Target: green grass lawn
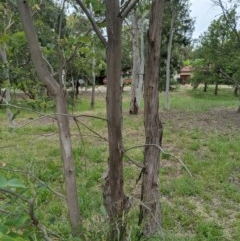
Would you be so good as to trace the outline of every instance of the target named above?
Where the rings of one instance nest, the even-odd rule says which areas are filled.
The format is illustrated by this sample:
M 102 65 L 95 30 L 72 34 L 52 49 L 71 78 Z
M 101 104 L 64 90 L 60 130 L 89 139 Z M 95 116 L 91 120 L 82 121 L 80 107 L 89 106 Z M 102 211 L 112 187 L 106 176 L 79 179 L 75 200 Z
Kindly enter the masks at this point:
M 233 94 L 233 90 L 225 88 L 219 90 L 219 96 L 214 95 L 211 87 L 207 93 L 200 90 L 195 90 L 180 88 L 171 93 L 170 99 L 171 105 L 171 110 L 164 110 L 164 93 L 160 93 L 160 116 L 164 126 L 163 148 L 165 152 L 161 154 L 160 184 L 162 216 L 162 234 L 149 240 L 196 241 L 238 241 L 240 236 L 240 132 L 240 116 L 236 111 L 239 105 L 239 100 Z M 34 208 L 37 216 L 41 223 L 51 231 L 52 240 L 81 240 L 71 237 L 65 201 L 61 194 L 65 192 L 58 136 L 57 126 L 53 118 L 53 103 L 47 101 L 42 109 L 41 104 L 29 101 L 15 100 L 12 104 L 24 107 L 16 117 L 15 122 L 16 129 L 9 129 L 6 120 L 5 107 L 0 107 L 0 187 L 8 181 L 7 188 L 29 199 L 36 196 Z M 95 241 L 105 241 L 107 237 L 108 226 L 107 215 L 102 203 L 101 187 L 102 183 L 101 176 L 107 167 L 108 152 L 106 115 L 105 102 L 105 94 L 97 94 L 95 110 L 90 109 L 90 94 L 83 93 L 75 102 L 73 107 L 69 101 L 69 113 L 78 116 L 77 124 L 71 119 L 72 140 L 77 176 L 79 199 L 86 240 Z M 13 237 L 20 236 L 27 240 L 41 240 L 39 232 L 31 223 L 27 210 L 27 204 L 20 199 L 0 192 L 0 233 Z M 143 163 L 143 148 L 139 147 L 144 144 L 143 112 L 142 106 L 138 116 L 129 115 L 130 92 L 124 91 L 123 96 L 123 131 L 124 145 L 128 156 L 140 165 Z M 132 208 L 129 214 L 125 217 L 128 223 L 129 240 L 135 241 L 139 230 L 138 221 L 140 182 L 136 183 L 141 170 L 125 156 L 124 159 L 125 191 L 132 199 Z M 19 109 L 11 108 L 12 113 L 16 113 Z M 92 116 L 103 117 L 94 119 Z

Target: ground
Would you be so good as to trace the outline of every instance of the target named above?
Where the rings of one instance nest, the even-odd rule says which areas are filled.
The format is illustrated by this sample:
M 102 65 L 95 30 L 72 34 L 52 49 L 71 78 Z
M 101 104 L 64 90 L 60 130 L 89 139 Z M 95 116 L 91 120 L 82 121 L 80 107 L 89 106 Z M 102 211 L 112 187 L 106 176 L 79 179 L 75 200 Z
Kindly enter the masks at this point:
M 237 111 L 238 101 L 229 91 L 221 91 L 218 98 L 210 93 L 203 93 L 201 89 L 196 92 L 192 92 L 190 87 L 186 86 L 171 93 L 171 110 L 164 110 L 164 94 L 160 93 L 160 115 L 164 128 L 160 176 L 160 189 L 163 218 L 163 228 L 167 235 L 165 241 L 238 241 L 240 234 L 240 193 L 240 160 L 239 147 L 240 115 Z M 73 148 L 78 180 L 78 189 L 85 227 L 87 231 L 88 240 L 106 240 L 106 214 L 102 205 L 101 175 L 106 170 L 108 155 L 107 131 L 105 102 L 106 98 L 106 86 L 96 88 L 96 105 L 94 110 L 90 109 L 91 89 L 81 91 L 75 106 L 69 105 L 69 113 L 77 115 L 79 129 L 70 117 Z M 24 168 L 34 173 L 40 179 L 60 193 L 64 193 L 57 125 L 53 118 L 48 117 L 48 113 L 52 113 L 52 109 L 45 113 L 26 111 L 22 110 L 15 120 L 17 129 L 11 132 L 8 131 L 4 108 L 2 110 L 0 118 L 1 123 L 0 136 L 4 142 L 1 146 L 0 167 L 17 170 Z M 132 197 L 132 208 L 128 217 L 131 240 L 135 240 L 134 232 L 137 228 L 137 215 L 139 210 L 140 184 L 139 176 L 143 162 L 143 146 L 145 141 L 143 123 L 143 110 L 142 105 L 138 115 L 129 115 L 130 87 L 125 87 L 123 94 L 123 140 L 126 153 L 131 159 L 124 155 L 125 194 Z M 51 229 L 56 230 L 60 234 L 69 232 L 69 228 L 66 218 L 66 205 L 49 191 L 39 188 L 39 196 L 37 209 L 42 222 Z M 38 103 L 29 99 L 15 104 L 23 105 L 30 109 Z M 14 173 L 8 172 L 9 176 L 17 177 L 25 181 L 25 175 L 17 174 L 22 171 Z M 34 181 L 29 176 L 25 182 L 30 188 L 34 186 Z M 101 117 L 103 119 L 95 119 L 91 116 Z M 12 107 L 13 112 L 17 111 Z
M 201 131 L 208 133 L 208 132 L 217 131 L 225 133 L 234 134 L 238 133 L 240 130 L 240 115 L 236 109 L 220 108 L 215 108 L 206 112 L 200 113 L 194 113 L 183 111 L 168 111 L 162 112 L 161 116 L 162 116 L 163 123 L 167 123 L 168 120 L 175 120 L 175 128 L 192 129 L 201 129 Z

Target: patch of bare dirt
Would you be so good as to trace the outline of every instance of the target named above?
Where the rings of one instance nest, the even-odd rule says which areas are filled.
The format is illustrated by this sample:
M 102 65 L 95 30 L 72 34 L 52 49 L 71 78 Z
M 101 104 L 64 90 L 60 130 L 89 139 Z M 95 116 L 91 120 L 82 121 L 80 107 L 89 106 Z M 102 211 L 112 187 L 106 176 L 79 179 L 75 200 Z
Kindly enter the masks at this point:
M 234 109 L 220 108 L 216 108 L 209 111 L 200 113 L 195 113 L 183 111 L 166 111 L 161 113 L 161 118 L 164 124 L 167 126 L 170 120 L 171 124 L 174 122 L 174 126 L 177 128 L 192 129 L 200 129 L 207 132 L 212 131 L 218 131 L 222 133 L 237 133 L 240 129 L 240 114 Z

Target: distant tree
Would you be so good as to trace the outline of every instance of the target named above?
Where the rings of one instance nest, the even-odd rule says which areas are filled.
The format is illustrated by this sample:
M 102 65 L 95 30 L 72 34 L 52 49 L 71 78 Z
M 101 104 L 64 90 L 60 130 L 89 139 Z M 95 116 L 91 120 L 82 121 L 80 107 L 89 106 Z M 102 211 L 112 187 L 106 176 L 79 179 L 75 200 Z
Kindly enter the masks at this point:
M 189 1 L 177 0 L 171 0 L 167 1 L 165 15 L 170 16 L 169 30 L 167 33 L 168 38 L 167 47 L 166 73 L 165 97 L 165 108 L 170 110 L 169 95 L 170 86 L 171 70 L 172 50 L 173 44 L 175 48 L 182 48 L 185 46 L 190 44 L 190 39 L 193 29 L 193 21 L 190 16 L 189 5 L 190 5 Z M 177 61 L 181 62 L 181 58 Z M 173 67 L 173 62 L 172 65 Z
M 238 74 L 239 59 L 235 52 L 239 50 L 239 43 L 235 33 L 229 27 L 230 17 L 227 21 L 224 16 L 220 16 L 217 20 L 212 21 L 211 25 L 209 26 L 208 31 L 204 33 L 201 37 L 200 42 L 201 44 L 195 52 L 195 54 L 198 54 L 197 58 L 201 58 L 204 59 L 205 66 L 202 66 L 203 69 L 208 66 L 207 74 L 203 82 L 211 83 L 215 83 L 215 89 L 214 94 L 216 95 L 218 92 L 218 84 L 221 83 L 231 84 L 237 86 L 238 86 L 239 81 L 235 78 Z M 236 14 L 234 10 L 229 13 L 229 18 L 231 15 L 231 21 L 235 22 Z
M 161 54 L 160 75 L 160 83 L 159 87 L 162 91 L 166 89 L 166 82 L 168 77 L 170 83 L 173 76 L 183 66 L 183 62 L 186 58 L 186 50 L 191 44 L 192 37 L 192 33 L 194 28 L 194 21 L 190 15 L 190 1 L 174 0 L 166 1 L 166 5 L 164 13 L 164 22 L 162 38 Z M 167 108 L 167 97 L 166 95 L 166 99 L 165 103 Z

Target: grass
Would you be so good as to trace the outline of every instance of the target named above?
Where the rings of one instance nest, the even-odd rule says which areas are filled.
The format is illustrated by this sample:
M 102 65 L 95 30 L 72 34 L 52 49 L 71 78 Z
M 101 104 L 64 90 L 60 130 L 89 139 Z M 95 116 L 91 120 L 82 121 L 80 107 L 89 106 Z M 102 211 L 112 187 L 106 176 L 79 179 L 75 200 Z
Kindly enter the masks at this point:
M 238 241 L 240 234 L 240 181 L 239 116 L 235 111 L 239 104 L 231 89 L 221 89 L 218 96 L 214 96 L 211 88 L 206 94 L 200 90 L 194 91 L 181 88 L 171 94 L 171 111 L 163 110 L 163 92 L 160 96 L 160 115 L 164 125 L 163 149 L 167 152 L 161 154 L 160 184 L 162 215 L 162 234 L 148 240 L 185 241 Z M 16 116 L 15 122 L 19 128 L 15 130 L 9 130 L 5 118 L 5 109 L 1 107 L 0 112 L 0 175 L 8 179 L 16 178 L 25 185 L 26 189 L 15 189 L 27 198 L 33 197 L 34 193 L 38 193 L 35 207 L 38 218 L 46 227 L 59 236 L 55 236 L 53 240 L 80 240 L 71 236 L 68 221 L 66 203 L 61 197 L 53 192 L 64 193 L 65 189 L 63 179 L 61 157 L 59 148 L 57 124 L 49 117 L 39 119 L 39 113 L 23 110 Z M 72 143 L 77 175 L 79 201 L 82 215 L 86 240 L 106 240 L 108 227 L 107 220 L 107 214 L 102 203 L 101 185 L 102 185 L 101 175 L 107 169 L 108 149 L 106 120 L 90 117 L 94 116 L 105 118 L 106 114 L 105 105 L 105 96 L 97 94 L 95 110 L 90 109 L 90 95 L 84 94 L 75 102 L 75 106 L 70 105 L 70 113 L 78 115 L 78 125 L 71 119 Z M 29 240 L 40 240 L 38 231 L 32 226 L 28 216 L 24 210 L 26 205 L 17 198 L 10 199 L 0 192 L 0 208 L 11 213 L 0 215 L 0 232 L 13 236 L 17 233 Z M 144 145 L 143 111 L 137 116 L 129 115 L 129 92 L 124 92 L 123 99 L 123 129 L 124 145 L 129 156 L 141 166 L 143 162 L 143 148 L 138 146 Z M 125 156 L 124 161 L 126 194 L 132 196 L 132 208 L 129 214 L 125 217 L 128 222 L 129 240 L 137 240 L 136 236 L 139 230 L 137 223 L 139 207 L 140 184 L 136 183 L 141 169 L 135 165 Z M 33 103 L 16 100 L 14 104 L 32 108 Z M 47 102 L 47 108 L 43 111 L 43 115 L 52 113 L 53 102 Z M 182 160 L 191 173 L 192 177 L 181 164 L 178 159 Z M 38 111 L 41 104 L 37 103 Z M 137 148 L 128 149 L 134 146 Z

